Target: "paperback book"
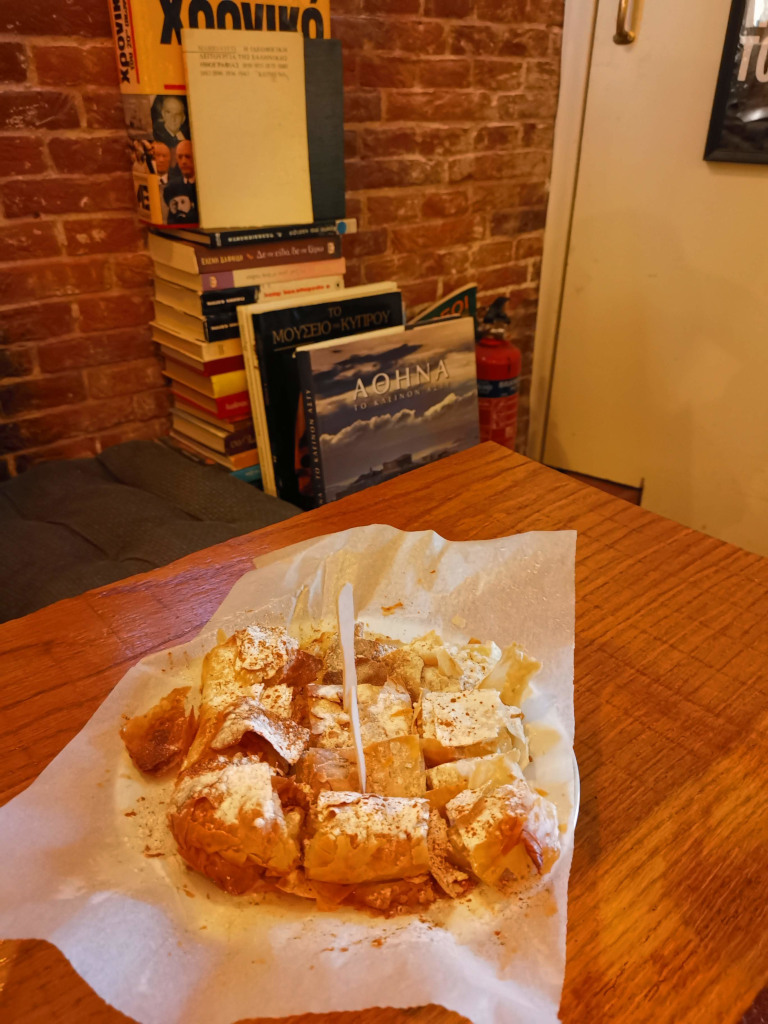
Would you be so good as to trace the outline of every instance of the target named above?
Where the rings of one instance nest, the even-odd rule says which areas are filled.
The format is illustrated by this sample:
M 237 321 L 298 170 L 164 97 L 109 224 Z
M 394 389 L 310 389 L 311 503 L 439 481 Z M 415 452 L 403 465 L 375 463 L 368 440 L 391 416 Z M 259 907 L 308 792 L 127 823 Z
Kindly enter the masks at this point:
M 342 253 L 339 235 L 326 235 L 303 239 L 254 243 L 224 250 L 211 249 L 203 245 L 185 239 L 181 240 L 150 232 L 148 238 L 148 250 L 154 261 L 194 274 L 214 273 L 224 271 L 280 266 L 339 258 Z
M 245 368 L 242 354 L 203 361 L 189 355 L 170 346 L 161 345 L 160 350 L 165 359 L 177 363 L 182 363 L 204 376 L 213 376 Z
M 199 243 L 213 249 L 233 247 L 257 243 L 305 239 L 319 236 L 335 234 L 339 236 L 356 233 L 358 229 L 357 218 L 329 219 L 308 224 L 277 226 L 257 229 L 251 228 L 222 231 L 206 231 L 202 229 L 186 229 L 182 231 L 166 228 L 155 228 L 157 234 L 177 239 L 181 238 Z
M 182 433 L 174 428 L 170 428 L 170 436 L 184 443 L 189 449 L 210 460 L 226 467 L 231 471 L 247 468 L 259 464 L 259 457 L 256 448 L 238 454 L 228 455 L 214 451 L 207 446 Z
M 252 421 L 238 429 L 227 429 L 226 427 L 213 425 L 176 406 L 172 411 L 172 423 L 175 430 L 221 454 L 228 455 L 235 455 L 257 448 Z
M 239 338 L 239 328 L 235 309 L 228 312 L 199 317 L 178 310 L 156 299 L 154 303 L 155 315 L 155 322 L 159 325 L 189 338 L 202 342 L 212 342 Z
M 240 305 L 259 302 L 276 301 L 280 299 L 296 299 L 338 290 L 344 286 L 343 277 L 337 276 L 313 278 L 302 281 L 290 281 L 252 285 L 239 288 L 202 292 L 190 289 L 155 276 L 155 298 L 166 305 L 196 317 L 205 317 L 230 313 L 237 320 L 236 308 Z
M 211 273 L 192 273 L 155 261 L 154 270 L 156 276 L 196 292 L 219 291 L 291 281 L 301 281 L 317 278 L 343 276 L 346 270 L 345 257 L 301 263 L 260 267 L 248 267 Z
M 301 390 L 294 353 L 299 346 L 385 328 L 400 332 L 404 327 L 402 296 L 396 284 L 386 282 L 340 290 L 331 300 L 314 298 L 298 305 L 289 301 L 238 308 L 246 370 L 258 446 L 261 453 L 262 477 L 265 491 L 305 508 L 313 507 L 312 479 Z
M 179 383 L 209 398 L 217 399 L 242 393 L 247 387 L 245 369 L 238 369 L 209 376 L 188 365 L 166 357 L 164 361 L 163 373 L 176 383 Z
M 157 344 L 194 359 L 200 362 L 204 362 L 232 357 L 242 357 L 242 347 L 239 336 L 231 339 L 210 342 L 193 339 L 181 335 L 175 331 L 167 328 L 156 321 L 152 321 L 152 338 Z
M 171 383 L 171 391 L 175 401 L 180 400 L 193 409 L 199 409 L 220 419 L 234 421 L 242 419 L 250 415 L 251 411 L 248 389 L 233 394 L 216 397 L 208 395 L 191 387 L 179 380 L 172 378 Z
M 383 330 L 296 348 L 296 358 L 305 411 L 313 485 L 312 489 L 317 505 L 332 501 L 479 443 L 474 318 L 462 317 L 424 323 L 394 336 Z
M 221 230 L 303 223 L 345 218 L 342 46 L 338 40 L 304 37 L 299 33 L 283 33 L 278 40 L 263 34 L 218 29 L 188 28 L 182 34 L 192 133 L 196 141 L 195 164 L 198 222 L 204 229 Z
M 323 40 L 331 36 L 329 0 L 296 0 L 289 7 L 272 4 L 231 3 L 227 0 L 215 0 L 201 5 L 187 0 L 111 0 L 109 5 L 126 126 L 132 145 L 134 185 L 139 214 L 147 222 L 174 230 L 197 224 L 197 189 L 182 44 L 182 30 L 196 26 L 202 17 L 207 25 L 228 32 L 236 29 L 251 40 L 256 32 L 273 41 L 291 33 Z

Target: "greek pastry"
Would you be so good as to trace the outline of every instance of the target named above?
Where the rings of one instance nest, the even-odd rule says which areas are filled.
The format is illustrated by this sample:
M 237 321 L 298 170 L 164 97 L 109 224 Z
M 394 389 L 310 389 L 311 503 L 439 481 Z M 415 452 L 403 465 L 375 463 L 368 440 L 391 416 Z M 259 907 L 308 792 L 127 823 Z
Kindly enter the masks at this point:
M 342 657 L 336 633 L 318 629 L 301 644 L 282 627 L 254 624 L 216 643 L 204 658 L 198 714 L 187 712 L 188 694 L 176 690 L 145 715 L 130 720 L 121 730 L 132 758 L 141 769 L 152 773 L 181 761 L 170 802 L 169 825 L 185 863 L 231 894 L 274 890 L 313 902 L 320 910 L 346 905 L 390 914 L 415 912 L 442 898 L 459 898 L 480 883 L 498 887 L 550 871 L 560 852 L 560 833 L 555 806 L 529 787 L 524 774 L 530 756 L 520 703 L 539 663 L 515 644 L 502 651 L 495 643 L 446 644 L 434 631 L 409 643 L 356 631 L 354 643 L 358 709 L 367 792 L 361 792 L 354 738 L 342 694 Z

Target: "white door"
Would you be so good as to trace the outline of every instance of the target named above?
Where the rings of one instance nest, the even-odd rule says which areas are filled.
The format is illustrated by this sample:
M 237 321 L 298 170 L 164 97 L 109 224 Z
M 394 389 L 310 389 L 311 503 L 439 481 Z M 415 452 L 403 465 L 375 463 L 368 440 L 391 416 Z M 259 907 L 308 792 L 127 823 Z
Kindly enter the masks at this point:
M 543 450 L 545 464 L 643 488 L 642 506 L 753 551 L 768 555 L 768 262 L 766 220 L 768 205 L 768 165 L 705 163 L 703 155 L 731 0 L 646 0 L 632 20 L 637 39 L 630 45 L 615 45 L 618 0 L 599 0 L 571 232 Z

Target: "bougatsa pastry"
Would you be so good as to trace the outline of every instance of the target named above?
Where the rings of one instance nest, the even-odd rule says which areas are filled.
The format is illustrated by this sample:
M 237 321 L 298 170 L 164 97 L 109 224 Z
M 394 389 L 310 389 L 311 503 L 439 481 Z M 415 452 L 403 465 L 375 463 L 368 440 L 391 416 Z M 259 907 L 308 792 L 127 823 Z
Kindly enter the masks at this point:
M 152 708 L 144 714 L 128 719 L 121 729 L 120 734 L 133 761 L 140 770 L 149 774 L 161 773 L 180 761 L 189 749 L 196 731 L 196 719 L 194 709 L 186 709 L 190 687 L 176 688 L 163 698 Z
M 198 716 L 186 710 L 187 694 L 175 690 L 151 711 L 128 722 L 121 731 L 135 763 L 146 772 L 182 759 L 170 801 L 169 826 L 185 863 L 231 893 L 279 891 L 315 901 L 319 909 L 353 905 L 390 914 L 416 911 L 441 898 L 459 898 L 480 882 L 503 888 L 511 881 L 548 873 L 559 855 L 560 834 L 555 807 L 527 784 L 524 773 L 530 757 L 520 704 L 539 663 L 515 644 L 502 651 L 494 642 L 444 643 L 434 631 L 409 643 L 356 631 L 354 644 L 360 733 L 366 771 L 366 793 L 361 788 L 350 719 L 343 700 L 342 654 L 336 632 L 317 630 L 301 643 L 282 628 L 255 624 L 221 639 L 203 659 Z
M 304 867 L 307 878 L 342 884 L 391 880 L 429 873 L 427 835 L 429 816 L 429 802 L 420 798 L 384 797 L 372 794 L 324 792 L 319 794 L 314 811 L 311 835 L 305 844 Z

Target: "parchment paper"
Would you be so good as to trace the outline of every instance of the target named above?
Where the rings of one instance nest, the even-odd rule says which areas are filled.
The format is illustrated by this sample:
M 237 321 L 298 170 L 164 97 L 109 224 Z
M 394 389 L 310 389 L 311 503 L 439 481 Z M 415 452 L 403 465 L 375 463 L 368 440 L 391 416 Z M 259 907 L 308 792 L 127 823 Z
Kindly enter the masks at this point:
M 556 1020 L 564 973 L 567 893 L 578 786 L 573 759 L 573 649 L 575 532 L 532 533 L 487 541 L 451 543 L 431 532 L 404 533 L 387 526 L 368 526 L 306 542 L 257 560 L 256 569 L 240 579 L 201 634 L 190 642 L 142 660 L 127 673 L 85 727 L 26 791 L 0 810 L 0 936 L 45 939 L 55 944 L 94 990 L 117 1009 L 145 1024 L 228 1024 L 241 1018 L 436 1003 L 463 1014 L 476 1024 L 544 1024 Z M 418 916 L 383 919 L 352 910 L 320 914 L 311 903 L 291 897 L 230 897 L 184 867 L 164 826 L 164 803 L 170 783 L 146 780 L 133 768 L 118 736 L 122 715 L 144 711 L 174 686 L 199 683 L 200 658 L 216 641 L 217 628 L 229 633 L 253 620 L 284 624 L 309 618 L 332 621 L 337 590 L 345 580 L 353 581 L 358 619 L 369 627 L 405 640 L 435 628 L 445 640 L 494 639 L 501 647 L 515 641 L 543 663 L 533 697 L 522 706 L 532 733 L 533 766 L 525 773 L 555 800 L 564 827 L 563 852 L 551 875 L 520 897 L 506 898 L 484 888 L 459 902 L 446 901 Z M 403 606 L 387 616 L 381 610 L 401 602 Z

